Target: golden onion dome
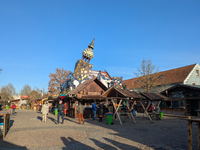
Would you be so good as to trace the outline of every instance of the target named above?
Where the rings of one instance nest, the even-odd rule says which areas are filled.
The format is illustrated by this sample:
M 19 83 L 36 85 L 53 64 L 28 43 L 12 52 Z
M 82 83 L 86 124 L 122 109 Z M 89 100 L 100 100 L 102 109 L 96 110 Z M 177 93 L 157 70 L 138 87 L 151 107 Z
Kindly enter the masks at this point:
M 94 53 L 92 49 L 93 48 L 87 48 L 83 51 L 82 55 L 88 58 L 92 59 L 94 57 Z
M 94 47 L 94 43 L 95 37 L 92 42 L 87 46 L 89 47 L 85 49 L 82 54 L 84 56 L 91 59 L 94 57 L 94 52 L 93 51 Z

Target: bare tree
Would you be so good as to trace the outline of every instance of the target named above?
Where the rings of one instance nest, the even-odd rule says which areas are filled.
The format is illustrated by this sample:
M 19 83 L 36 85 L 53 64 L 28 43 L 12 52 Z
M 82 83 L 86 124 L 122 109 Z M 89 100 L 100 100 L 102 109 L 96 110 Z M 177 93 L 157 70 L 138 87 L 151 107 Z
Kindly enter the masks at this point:
M 42 98 L 42 90 L 38 89 L 40 88 L 35 87 L 31 92 L 30 95 L 32 100 L 33 99 L 37 99 Z
M 53 72 L 55 73 L 50 73 L 49 77 L 50 79 L 48 89 L 50 93 L 59 94 L 61 92 L 60 89 L 61 83 L 67 79 L 69 74 L 72 72 L 70 71 L 64 70 L 64 68 L 60 69 L 56 68 L 57 69 Z
M 134 84 L 138 84 L 140 88 L 138 89 L 140 93 L 141 91 L 141 89 L 146 92 L 151 92 L 154 88 L 156 85 L 157 80 L 159 79 L 156 73 L 158 73 L 159 69 L 155 66 L 157 65 L 153 65 L 151 59 L 143 59 L 142 64 L 141 62 L 141 67 L 136 70 L 139 72 L 135 73 L 134 73 L 138 78 L 138 80 L 134 82 L 136 83 Z
M 17 94 L 16 93 L 14 86 L 10 83 L 7 85 L 2 87 L 0 95 L 1 99 L 1 100 L 3 104 L 4 105 L 8 103 L 8 101 L 13 99 L 13 95 Z
M 32 90 L 30 86 L 30 85 L 27 84 L 25 85 L 24 86 L 21 90 L 20 94 L 23 95 L 30 96 L 30 94 Z

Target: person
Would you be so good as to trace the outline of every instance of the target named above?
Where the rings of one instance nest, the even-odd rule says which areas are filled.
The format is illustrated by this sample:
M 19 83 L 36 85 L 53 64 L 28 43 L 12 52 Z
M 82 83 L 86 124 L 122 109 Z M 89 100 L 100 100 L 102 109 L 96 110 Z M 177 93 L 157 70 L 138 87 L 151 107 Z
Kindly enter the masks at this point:
M 133 116 L 136 116 L 137 114 L 137 103 L 135 103 L 133 107 Z
M 103 108 L 105 107 L 103 102 L 100 102 L 99 107 L 99 122 L 103 122 L 103 117 L 104 113 L 103 112 Z
M 153 112 L 155 108 L 153 103 L 152 102 L 148 109 L 148 112 Z
M 156 120 L 161 120 L 160 115 L 160 108 L 158 104 L 157 104 L 155 108 Z
M 61 124 L 65 123 L 64 122 L 64 113 L 65 107 L 63 103 L 62 105 L 62 100 L 59 101 L 58 109 L 57 122 L 59 125 L 59 118 L 61 114 L 62 118 L 62 123 Z
M 96 113 L 97 109 L 96 105 L 96 101 L 94 101 L 94 103 L 92 105 L 93 118 L 93 121 L 95 121 Z
M 12 114 L 15 114 L 16 105 L 13 103 L 12 102 L 11 111 L 12 109 Z
M 113 112 L 113 103 L 111 102 L 108 107 L 109 112 Z
M 81 118 L 84 125 L 84 122 L 83 113 L 85 109 L 85 106 L 80 103 L 82 102 L 79 102 L 79 104 L 77 108 L 78 115 L 79 119 L 79 124 L 81 124 Z
M 39 104 L 39 112 L 41 112 L 41 108 L 42 108 L 41 104 Z
M 0 102 L 0 112 L 2 110 L 2 106 Z
M 47 115 L 49 111 L 49 107 L 47 103 L 47 101 L 45 101 L 41 109 L 41 113 L 43 114 L 43 120 L 42 121 L 46 123 L 46 121 Z
M 67 111 L 67 103 L 65 103 L 64 105 L 65 107 L 64 114 L 66 117 Z

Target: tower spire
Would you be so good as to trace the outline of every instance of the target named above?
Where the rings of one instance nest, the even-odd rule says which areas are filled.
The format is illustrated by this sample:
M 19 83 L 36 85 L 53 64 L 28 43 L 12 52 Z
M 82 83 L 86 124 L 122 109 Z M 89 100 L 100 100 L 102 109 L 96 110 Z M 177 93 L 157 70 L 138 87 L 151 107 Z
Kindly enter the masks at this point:
M 95 36 L 93 40 L 88 46 L 88 47 L 94 49 L 94 44 Z

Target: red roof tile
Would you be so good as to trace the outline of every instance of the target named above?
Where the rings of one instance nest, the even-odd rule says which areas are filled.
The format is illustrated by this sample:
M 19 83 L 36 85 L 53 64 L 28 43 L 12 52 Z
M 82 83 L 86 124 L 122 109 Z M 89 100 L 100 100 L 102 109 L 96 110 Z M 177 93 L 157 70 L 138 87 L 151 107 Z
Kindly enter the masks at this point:
M 164 85 L 176 83 L 182 83 L 186 78 L 192 70 L 196 64 L 192 64 L 194 65 L 191 65 L 174 69 L 161 72 L 159 72 L 152 75 L 154 75 L 158 77 L 158 78 L 160 77 L 161 78 L 157 80 L 155 84 L 158 85 Z M 143 78 L 141 77 L 137 77 L 139 78 L 134 78 L 122 81 L 123 84 L 127 83 L 126 84 L 126 88 L 129 89 L 133 89 L 140 88 L 142 84 L 141 83 Z

